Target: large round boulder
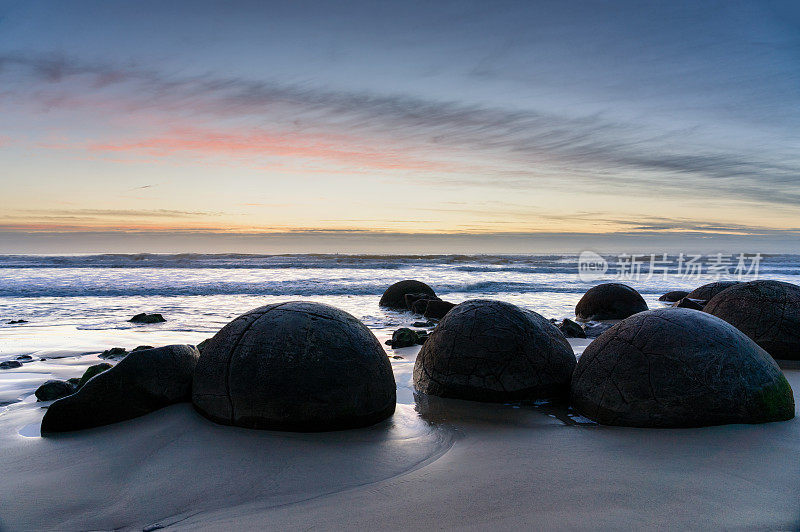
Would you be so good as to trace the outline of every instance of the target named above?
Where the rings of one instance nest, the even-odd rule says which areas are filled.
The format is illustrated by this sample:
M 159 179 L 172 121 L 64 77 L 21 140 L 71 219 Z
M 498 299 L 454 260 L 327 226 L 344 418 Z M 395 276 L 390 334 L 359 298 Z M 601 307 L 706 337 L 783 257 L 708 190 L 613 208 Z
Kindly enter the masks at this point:
M 426 295 L 436 299 L 436 295 L 432 288 L 423 282 L 415 280 L 404 280 L 393 284 L 384 292 L 379 302 L 379 306 L 396 310 L 407 310 L 406 294 L 414 294 L 416 299 L 422 299 Z
M 324 304 L 305 302 L 287 302 L 264 306 L 245 313 L 221 329 L 204 347 L 194 376 L 193 403 L 199 412 L 215 422 L 251 428 L 302 431 L 336 430 L 371 425 L 393 415 L 396 402 L 396 387 L 390 362 L 378 340 L 366 326 L 348 313 Z
M 133 352 L 114 366 L 88 379 L 76 393 L 58 400 L 49 406 L 42 420 L 41 428 L 42 434 L 84 429 L 113 423 L 138 417 L 171 404 L 190 400 L 192 377 L 199 355 L 194 346 L 182 345 L 173 345 L 159 348 Z
M 740 283 L 720 292 L 705 305 L 704 311 L 723 319 L 743 332 L 776 359 L 800 360 L 800 287 L 793 284 L 776 281 L 763 280 Z
M 489 300 L 472 300 L 454 306 L 431 333 L 417 356 L 412 378 L 417 390 L 428 395 L 488 402 L 500 402 L 554 397 L 566 394 L 572 372 L 576 363 L 572 349 L 563 335 L 553 324 L 538 314 L 504 302 Z
M 591 288 L 585 293 L 576 306 L 575 310 L 576 318 L 584 320 L 600 320 L 623 319 L 639 312 L 647 310 L 648 306 L 640 294 L 634 289 L 626 285 L 618 283 L 604 283 Z
M 706 284 L 699 287 L 690 292 L 686 297 L 703 302 L 703 304 L 724 290 L 733 286 L 742 283 L 739 281 L 718 281 Z
M 791 419 L 794 415 L 794 403 L 792 391 L 784 375 L 770 356 L 743 333 L 723 320 L 697 310 L 673 308 L 642 312 L 622 321 L 604 333 L 586 348 L 577 365 L 571 384 L 571 402 L 579 413 L 602 424 L 641 427 L 688 427 L 736 423 L 756 423 Z

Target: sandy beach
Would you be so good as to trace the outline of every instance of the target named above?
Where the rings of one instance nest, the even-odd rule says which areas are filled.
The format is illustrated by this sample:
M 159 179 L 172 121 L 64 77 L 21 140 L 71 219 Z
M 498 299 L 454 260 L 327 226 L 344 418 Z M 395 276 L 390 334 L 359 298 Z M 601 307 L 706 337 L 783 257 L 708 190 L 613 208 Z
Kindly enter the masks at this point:
M 800 421 L 687 429 L 638 429 L 601 426 L 547 405 L 511 406 L 429 398 L 414 399 L 410 377 L 418 347 L 395 350 L 402 359 L 392 359 L 398 390 L 398 410 L 389 420 L 365 429 L 313 434 L 260 431 L 215 425 L 196 413 L 188 403 L 171 406 L 146 416 L 119 424 L 46 438 L 37 436 L 43 410 L 33 397 L 7 407 L 0 417 L 0 446 L 5 450 L 0 473 L 6 484 L 0 496 L 2 530 L 153 529 L 217 530 L 244 529 L 302 530 L 319 529 L 613 529 L 628 528 L 755 529 L 785 530 L 800 527 L 800 465 L 796 459 L 800 446 Z M 800 369 L 784 368 L 793 389 L 800 389 Z M 589 341 L 571 340 L 578 354 Z M 81 364 L 93 361 L 85 355 Z

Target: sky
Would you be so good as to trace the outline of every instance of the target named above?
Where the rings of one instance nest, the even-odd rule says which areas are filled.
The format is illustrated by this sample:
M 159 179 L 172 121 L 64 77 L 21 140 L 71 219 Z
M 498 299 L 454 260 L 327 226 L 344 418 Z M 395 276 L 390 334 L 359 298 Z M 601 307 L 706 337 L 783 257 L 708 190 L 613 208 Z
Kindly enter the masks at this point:
M 649 2 L 495 1 L 421 2 L 343 1 L 337 2 L 71 1 L 0 0 L 0 253 L 141 252 L 437 252 L 510 253 L 582 250 L 800 252 L 800 5 L 796 1 Z

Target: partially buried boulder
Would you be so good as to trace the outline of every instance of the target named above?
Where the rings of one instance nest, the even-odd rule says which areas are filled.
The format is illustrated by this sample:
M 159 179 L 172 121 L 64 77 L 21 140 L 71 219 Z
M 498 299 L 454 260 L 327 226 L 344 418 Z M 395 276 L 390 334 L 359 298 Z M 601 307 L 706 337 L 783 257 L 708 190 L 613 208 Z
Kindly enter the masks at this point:
M 18 368 L 22 366 L 22 363 L 16 360 L 12 360 L 10 361 L 5 361 L 0 363 L 0 369 L 11 369 Z
M 406 294 L 428 295 L 435 297 L 436 295 L 432 288 L 425 283 L 415 280 L 405 280 L 393 284 L 384 292 L 379 302 L 379 306 L 397 310 L 408 310 L 405 298 Z
M 131 322 L 148 324 L 164 322 L 166 321 L 161 314 L 157 313 L 148 314 L 146 313 L 141 313 L 136 315 L 129 320 Z
M 115 366 L 89 380 L 75 393 L 53 403 L 46 412 L 41 425 L 42 433 L 70 431 L 100 426 L 134 418 L 172 404 L 190 400 L 191 394 L 192 377 L 199 355 L 195 347 L 184 345 L 174 345 L 154 349 L 137 351 L 130 354 Z
M 38 401 L 50 401 L 58 399 L 74 393 L 77 387 L 71 383 L 60 380 L 48 380 L 37 388 L 35 395 Z
M 379 342 L 368 328 L 348 313 L 324 304 L 305 302 L 288 302 L 268 305 L 245 313 L 224 327 L 205 345 L 194 377 L 192 401 L 199 412 L 215 422 L 252 428 L 303 431 L 337 430 L 372 425 L 392 415 L 395 409 L 396 389 L 391 364 Z
M 792 389 L 774 360 L 743 333 L 724 321 L 699 311 L 688 309 L 659 309 L 637 314 L 615 325 L 586 348 L 578 363 L 571 383 L 571 402 L 581 414 L 602 424 L 641 427 L 690 427 L 731 423 L 757 423 L 790 419 L 795 415 Z
M 671 291 L 666 293 L 659 297 L 658 301 L 669 302 L 676 302 L 687 296 L 690 293 L 686 291 Z
M 436 396 L 490 402 L 498 402 L 555 397 L 566 393 L 576 358 L 568 342 L 557 328 L 540 315 L 508 303 L 490 300 L 473 300 L 462 303 L 451 310 L 431 333 L 417 356 L 413 374 L 414 384 L 419 392 Z
M 740 283 L 740 281 L 718 281 L 706 284 L 699 287 L 690 292 L 686 297 L 696 300 L 704 304 L 718 294 L 724 290 Z
M 626 285 L 618 283 L 604 283 L 591 288 L 585 293 L 576 306 L 575 313 L 577 318 L 583 320 L 600 320 L 623 319 L 639 312 L 647 310 L 648 306 L 640 294 L 634 289 Z
M 776 359 L 800 360 L 800 287 L 793 284 L 776 281 L 763 280 L 738 284 L 718 293 L 704 307 L 705 311 L 726 321 L 743 332 Z
M 412 294 L 406 294 L 405 297 L 406 308 L 409 310 L 415 311 L 415 305 L 418 303 L 426 302 L 429 300 L 437 300 L 440 298 L 424 293 L 414 293 Z M 418 312 L 421 313 L 424 311 L 424 306 L 428 303 L 424 303 L 421 307 L 422 311 Z

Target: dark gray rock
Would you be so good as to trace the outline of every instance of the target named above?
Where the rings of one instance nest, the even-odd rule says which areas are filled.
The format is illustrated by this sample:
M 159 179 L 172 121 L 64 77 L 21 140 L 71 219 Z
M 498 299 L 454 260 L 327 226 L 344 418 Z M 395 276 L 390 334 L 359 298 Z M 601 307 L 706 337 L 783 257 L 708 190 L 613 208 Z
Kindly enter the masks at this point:
M 206 346 L 210 341 L 212 339 L 208 338 L 204 340 L 197 344 L 196 348 L 202 353 Z
M 774 360 L 743 333 L 723 320 L 696 310 L 667 308 L 640 313 L 622 321 L 604 333 L 587 347 L 580 359 L 572 379 L 571 404 L 584 416 L 603 424 L 642 427 L 688 427 L 734 423 L 756 423 L 791 419 L 794 415 L 794 402 L 791 388 Z
M 415 303 L 423 301 L 433 300 L 437 300 L 441 298 L 425 293 L 415 293 L 413 294 L 406 294 L 405 296 L 406 308 L 413 311 Z M 422 309 L 424 312 L 424 304 Z
M 16 360 L 25 362 L 34 360 L 32 359 L 34 358 L 30 355 L 21 355 L 16 357 Z
M 22 324 L 27 323 L 27 320 L 21 319 L 17 320 L 11 320 L 6 323 L 8 324 Z
M 414 280 L 406 280 L 395 283 L 386 289 L 379 302 L 379 306 L 397 310 L 408 310 L 405 299 L 406 294 L 425 294 L 435 297 L 436 295 L 432 288 L 422 282 Z
M 456 306 L 454 303 L 439 300 L 437 301 L 429 301 L 423 313 L 425 318 L 441 320 L 450 310 Z
M 432 327 L 436 324 L 430 321 L 417 321 L 412 324 L 413 327 Z
M 48 380 L 37 388 L 35 395 L 38 401 L 52 401 L 69 395 L 75 392 L 77 388 L 76 385 L 66 381 L 58 380 Z
M 658 301 L 669 302 L 676 302 L 682 299 L 687 296 L 688 296 L 689 292 L 685 291 L 671 291 L 666 293 L 659 297 Z
M 672 307 L 677 308 L 687 308 L 697 310 L 703 310 L 703 306 L 697 302 L 687 297 L 684 297 L 678 301 L 673 304 Z
M 108 363 L 102 363 L 94 365 L 87 368 L 81 378 L 78 384 L 78 388 L 83 387 L 90 379 L 99 374 L 111 368 L 113 366 Z
M 636 290 L 626 285 L 618 283 L 604 283 L 591 288 L 585 293 L 576 306 L 575 313 L 577 318 L 583 320 L 602 320 L 623 319 L 648 309 L 646 302 Z
M 704 307 L 705 311 L 726 321 L 742 331 L 770 354 L 775 359 L 800 360 L 800 287 L 793 284 L 776 281 L 763 280 L 738 284 L 718 293 Z
M 23 364 L 18 361 L 14 360 L 10 361 L 5 361 L 0 363 L 0 369 L 5 370 L 5 369 L 9 369 L 18 368 L 22 366 L 22 365 Z
M 411 305 L 409 309 L 412 312 L 416 314 L 423 315 L 425 312 L 430 301 L 430 299 L 416 299 Z
M 161 314 L 157 313 L 148 314 L 146 313 L 139 313 L 129 320 L 131 322 L 148 324 L 164 322 L 166 321 Z
M 156 348 L 154 346 L 144 345 L 140 345 L 134 348 L 133 348 L 131 352 L 141 351 L 142 350 L 152 349 Z
M 114 347 L 105 351 L 99 355 L 98 354 L 99 358 L 105 359 L 118 357 L 125 356 L 127 353 L 126 349 L 119 347 Z
M 396 387 L 390 363 L 383 348 L 369 329 L 348 313 L 324 304 L 303 302 L 289 302 L 269 305 L 247 312 L 227 325 L 214 336 L 204 348 L 194 377 L 193 402 L 198 411 L 215 422 L 253 428 L 304 431 L 336 430 L 371 425 L 393 414 L 396 401 Z
M 740 281 L 718 281 L 706 284 L 699 287 L 690 292 L 686 297 L 699 301 L 703 305 L 720 292 L 735 285 L 740 284 Z
M 558 325 L 559 330 L 563 333 L 566 338 L 587 338 L 586 333 L 581 325 L 569 319 L 564 319 L 561 324 Z
M 561 332 L 552 324 L 540 315 L 504 302 L 489 300 L 471 300 L 454 307 L 431 333 L 417 356 L 413 376 L 417 390 L 428 395 L 488 402 L 499 402 L 554 397 L 566 394 L 575 361 L 573 351 Z
M 97 375 L 84 384 L 77 392 L 53 403 L 48 409 L 42 421 L 42 434 L 84 429 L 113 423 L 141 416 L 174 403 L 189 401 L 191 397 L 192 378 L 199 354 L 193 346 L 172 345 L 155 349 L 143 350 L 131 353 L 112 368 Z
M 82 379 L 78 377 L 74 377 L 74 378 L 67 379 L 67 381 L 66 382 L 70 384 L 77 390 L 81 380 Z
M 400 348 L 409 347 L 417 344 L 419 339 L 419 338 L 416 332 L 407 328 L 402 328 L 393 332 L 390 346 L 394 348 Z

